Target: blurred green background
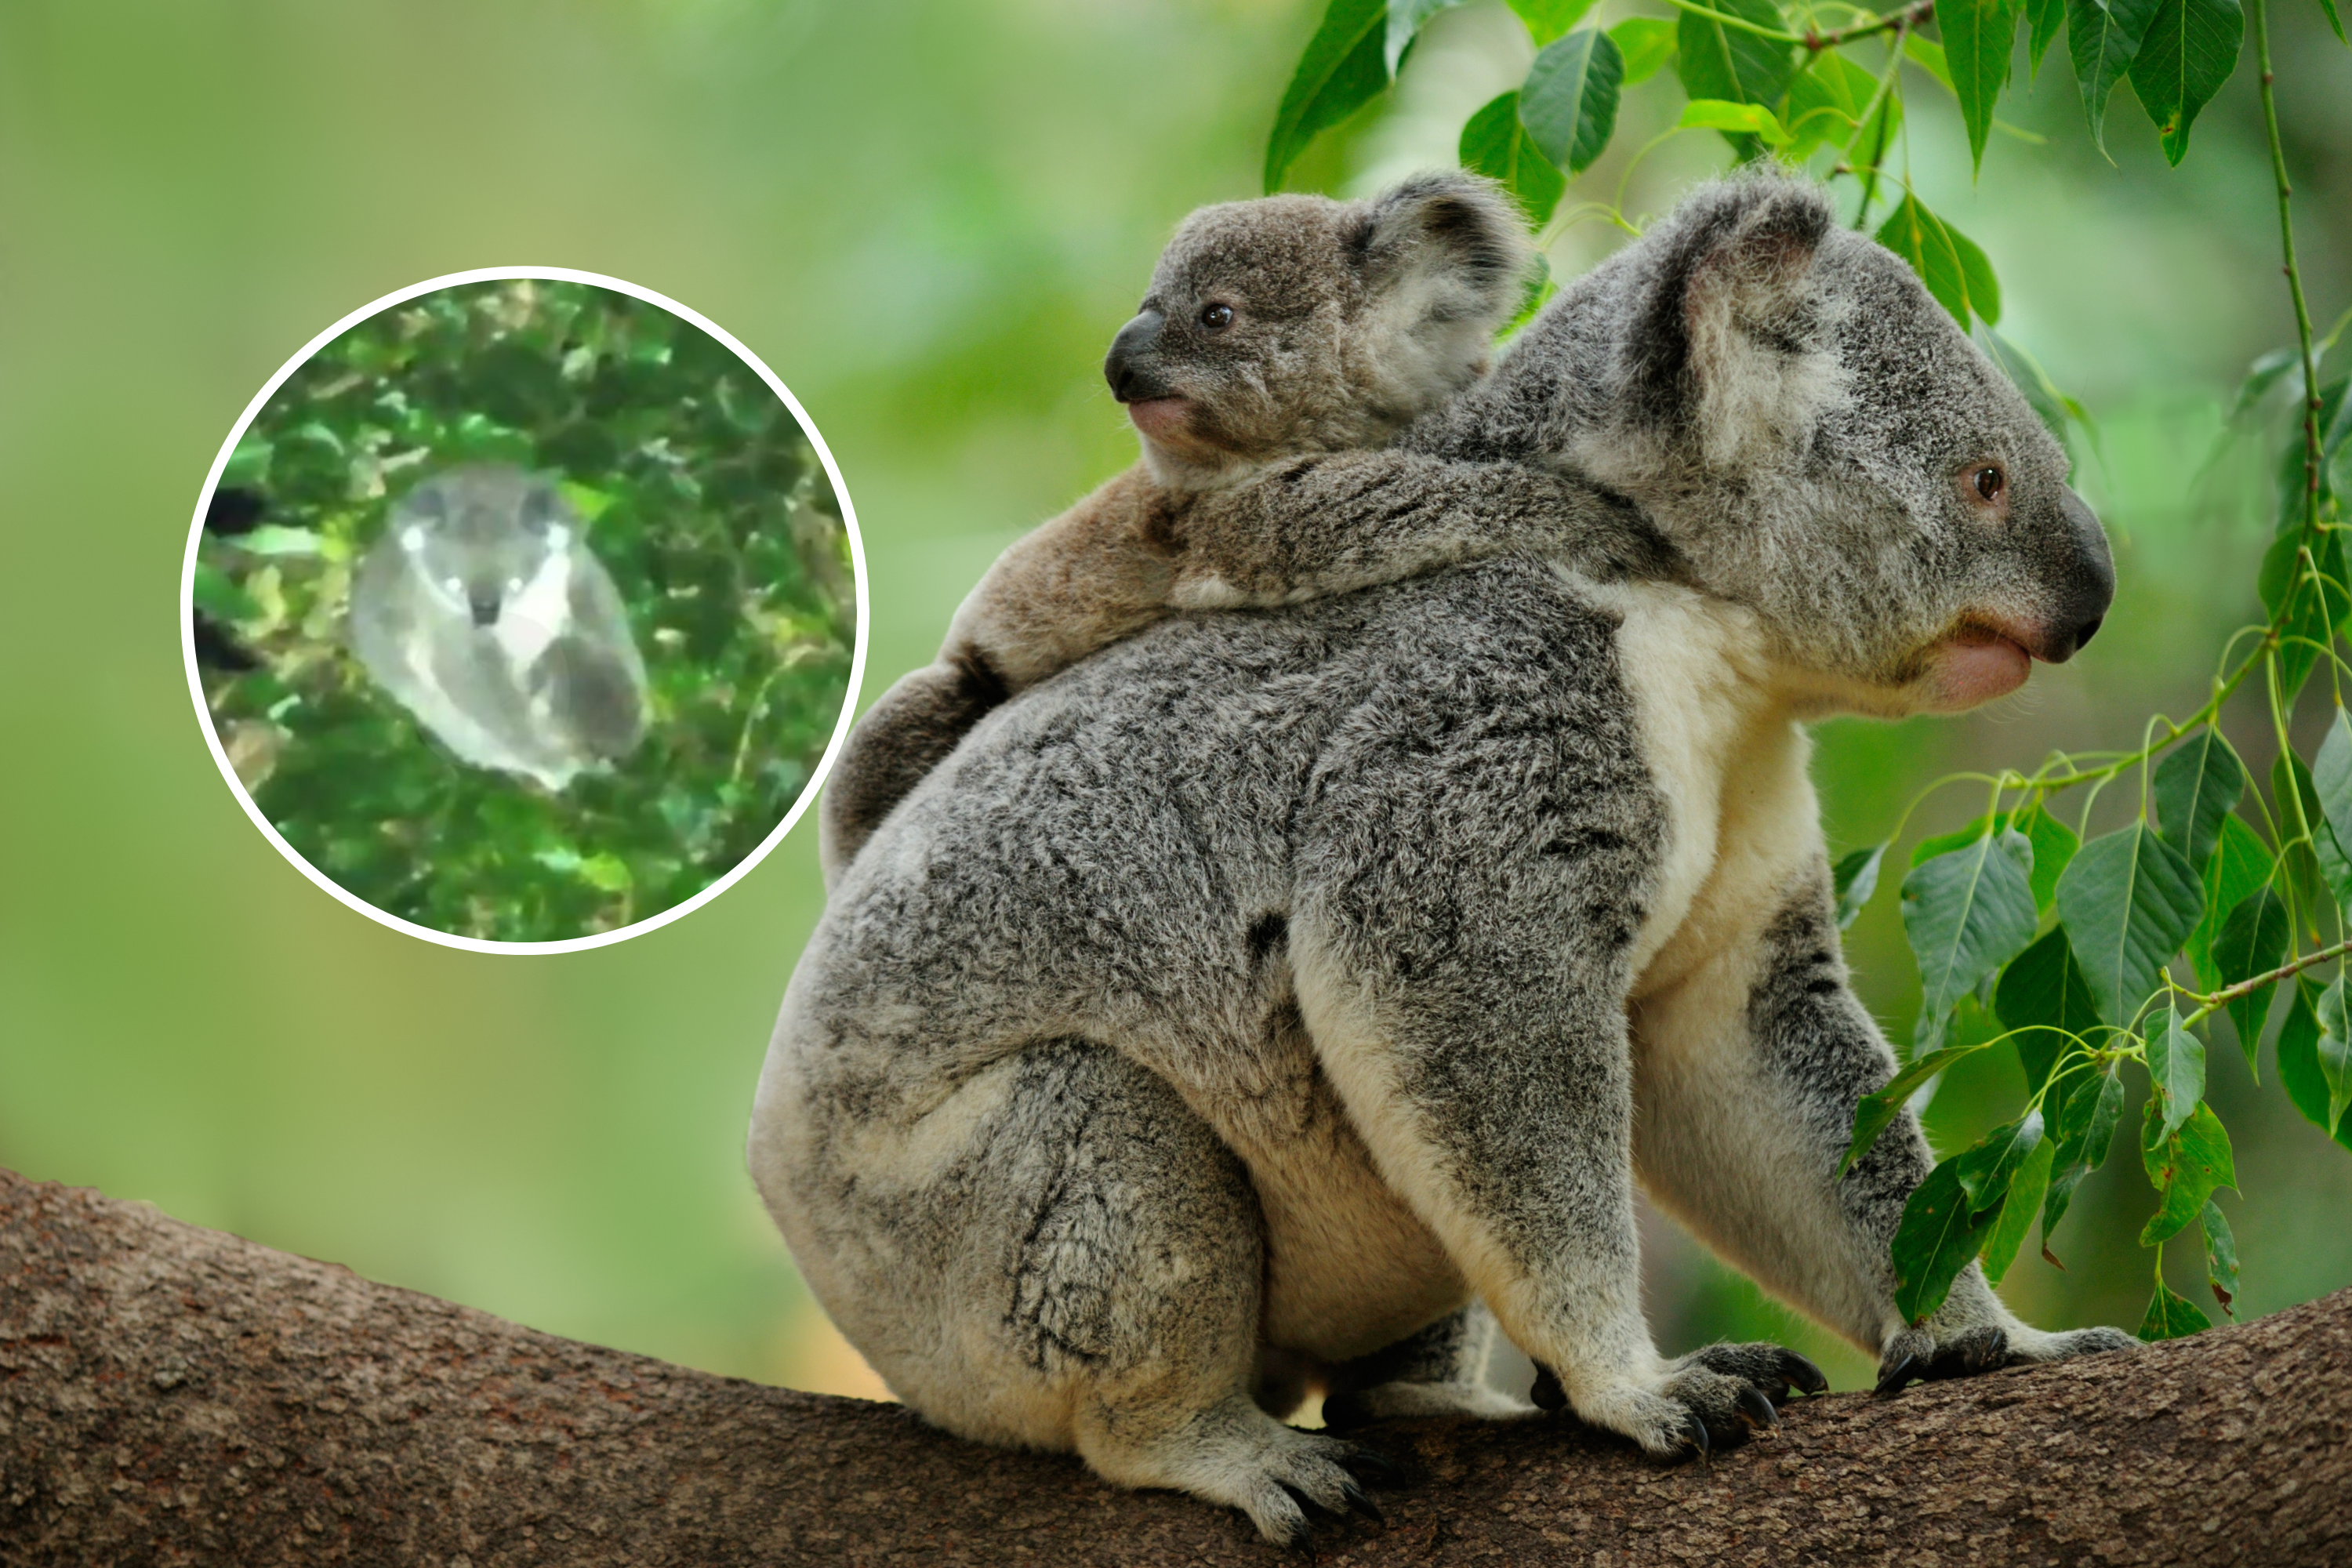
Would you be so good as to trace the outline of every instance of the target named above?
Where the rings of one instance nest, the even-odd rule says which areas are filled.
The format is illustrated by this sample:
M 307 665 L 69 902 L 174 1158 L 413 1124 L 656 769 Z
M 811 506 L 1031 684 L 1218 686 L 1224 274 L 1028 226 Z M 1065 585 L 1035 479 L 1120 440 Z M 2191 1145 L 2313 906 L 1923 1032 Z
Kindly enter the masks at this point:
M 811 1386 L 859 1386 L 801 1290 L 742 1172 L 741 1136 L 768 1026 L 822 894 L 806 828 L 725 897 L 672 927 L 592 954 L 526 959 L 456 953 L 386 931 L 330 901 L 252 831 L 203 747 L 178 652 L 178 567 L 201 480 L 229 426 L 267 376 L 327 323 L 396 287 L 471 266 L 556 264 L 622 276 L 698 309 L 745 341 L 790 384 L 837 457 L 864 531 L 875 612 L 866 697 L 929 655 L 954 604 L 1001 545 L 1132 458 L 1132 443 L 1096 368 L 1171 226 L 1194 204 L 1252 195 L 1273 107 L 1316 16 L 1299 0 L 595 0 L 163 4 L 20 0 L 0 15 L 0 459 L 10 518 L 0 689 L 11 756 L 0 886 L 0 1161 L 559 1331 L 722 1371 Z M 2117 95 L 2102 159 L 2060 61 L 2005 114 L 2048 144 L 1996 134 L 1975 187 L 1950 104 L 1915 89 L 1911 169 L 1923 198 L 1986 247 L 2004 282 L 2003 327 L 2101 420 L 2103 450 L 2077 476 L 2115 534 L 2122 595 L 2096 645 L 1995 710 L 1963 721 L 1826 726 L 1817 764 L 1834 845 L 1887 833 L 1919 784 L 1955 766 L 2032 763 L 2048 746 L 2135 744 L 2147 710 L 2195 705 L 2226 631 L 2251 617 L 2267 508 L 2252 447 L 2206 462 L 2246 362 L 2290 336 L 2250 66 L 2204 114 L 2187 166 L 2168 171 L 2136 104 Z M 2218 1050 L 2212 1077 L 2248 1195 L 2225 1199 L 2245 1262 L 2242 1310 L 2260 1312 L 2352 1281 L 2352 1163 Z M 1293 178 L 1349 191 L 1451 156 L 1461 120 L 1524 71 L 1524 34 L 1491 2 L 1447 15 L 1409 62 L 1390 110 L 1323 140 Z M 2352 66 L 2311 5 L 2284 0 L 2275 27 L 2313 308 L 2324 323 L 2352 300 Z M 2153 1195 L 2122 1159 L 2089 1182 L 2057 1238 L 2068 1271 L 2021 1262 L 2006 1292 L 2043 1322 L 2137 1321 L 2148 1262 L 2131 1238 Z M 1660 1222 L 1651 1227 L 1649 1300 L 1662 1345 L 1771 1332 L 1824 1346 Z M 1851 937 L 1863 992 L 1896 1035 L 1907 1034 L 1914 988 L 1890 880 Z M 1644 157 L 1625 188 L 1628 213 L 1654 212 L 1725 157 L 1719 139 L 1692 133 Z M 1988 1121 L 2014 1064 L 1983 1058 L 1945 1088 L 1932 1121 L 1948 1143 Z M 1631 120 L 1569 199 L 1612 191 L 1652 129 Z M 1979 807 L 1975 791 L 1949 790 L 1911 817 L 1906 837 L 1953 826 Z M 1571 227 L 1552 259 L 1573 273 L 1618 241 L 1600 222 Z M 1627 116 L 1674 114 L 1671 94 L 1628 94 Z M 2269 761 L 2259 729 L 2231 726 L 2251 766 Z
M 675 908 L 736 869 L 775 831 L 810 781 L 836 728 L 851 675 L 856 616 L 849 538 L 819 458 L 790 410 L 730 348 L 692 322 L 625 293 L 567 279 L 513 279 L 446 287 L 374 313 L 326 344 L 279 386 L 243 434 L 221 479 L 225 492 L 262 509 L 259 527 L 230 533 L 211 506 L 195 576 L 194 605 L 229 641 L 217 658 L 197 645 L 211 721 L 257 809 L 310 866 L 372 907 L 433 931 L 498 942 L 553 942 L 617 930 Z M 404 497 L 463 465 L 504 465 L 555 479 L 593 561 L 608 575 L 646 669 L 645 734 L 628 752 L 561 787 L 458 760 L 352 650 L 350 604 Z

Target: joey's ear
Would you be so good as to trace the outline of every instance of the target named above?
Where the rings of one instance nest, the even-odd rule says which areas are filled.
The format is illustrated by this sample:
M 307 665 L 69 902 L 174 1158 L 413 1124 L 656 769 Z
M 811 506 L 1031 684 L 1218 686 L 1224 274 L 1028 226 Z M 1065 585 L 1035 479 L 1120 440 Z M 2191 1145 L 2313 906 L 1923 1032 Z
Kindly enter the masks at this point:
M 1651 280 L 1627 342 L 1629 390 L 1641 417 L 1696 437 L 1710 464 L 1731 463 L 1758 444 L 1801 438 L 1837 386 L 1836 366 L 1823 342 L 1812 288 L 1813 265 L 1836 220 L 1829 200 L 1816 185 L 1765 174 L 1724 182 L 1691 196 L 1643 240 Z
M 1423 320 L 1479 324 L 1490 336 L 1517 308 L 1535 264 L 1535 247 L 1517 208 L 1497 184 L 1478 176 L 1456 171 L 1415 175 L 1360 205 L 1348 248 L 1370 293 L 1382 299 L 1409 298 Z

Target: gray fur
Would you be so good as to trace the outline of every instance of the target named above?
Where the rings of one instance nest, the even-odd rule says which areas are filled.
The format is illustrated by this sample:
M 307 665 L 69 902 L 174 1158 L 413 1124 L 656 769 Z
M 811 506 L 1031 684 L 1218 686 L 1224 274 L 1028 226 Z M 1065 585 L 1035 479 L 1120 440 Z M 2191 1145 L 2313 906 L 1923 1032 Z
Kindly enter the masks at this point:
M 1907 1115 L 1845 1182 L 1832 1180 L 1856 1099 L 1895 1066 L 1839 962 L 1801 719 L 1841 708 L 1895 713 L 1958 704 L 2011 667 L 1990 634 L 2063 658 L 2103 613 L 2110 568 L 2038 425 L 1894 258 L 1832 225 L 1817 193 L 1759 179 L 1710 187 L 1545 312 L 1491 377 L 1383 451 L 1312 461 L 1269 501 L 1275 528 L 1365 536 L 1365 510 L 1470 516 L 1433 475 L 1517 526 L 1507 488 L 1529 472 L 1643 519 L 1686 581 L 1590 572 L 1539 545 L 1271 612 L 1187 616 L 1157 623 L 997 708 L 908 795 L 843 874 L 788 989 L 752 1117 L 751 1171 L 817 1297 L 899 1395 L 939 1425 L 982 1440 L 1076 1450 L 1103 1475 L 1239 1505 L 1277 1540 L 1301 1528 L 1286 1484 L 1328 1500 L 1354 1456 L 1282 1426 L 1250 1399 L 1268 1363 L 1320 1367 L 1346 1417 L 1386 1362 L 1441 1388 L 1463 1363 L 1441 1322 L 1479 1298 L 1581 1417 L 1664 1455 L 1740 1433 L 1804 1374 L 1778 1347 L 1711 1347 L 1669 1361 L 1642 1321 L 1635 1181 L 1742 1268 L 1899 1370 L 1960 1370 L 2114 1346 L 2114 1331 L 2044 1335 L 2012 1318 L 1972 1269 L 1922 1326 L 1895 1312 L 1885 1244 L 1928 1156 Z M 1956 485 L 1990 452 L 2009 474 L 2001 506 L 1972 509 Z

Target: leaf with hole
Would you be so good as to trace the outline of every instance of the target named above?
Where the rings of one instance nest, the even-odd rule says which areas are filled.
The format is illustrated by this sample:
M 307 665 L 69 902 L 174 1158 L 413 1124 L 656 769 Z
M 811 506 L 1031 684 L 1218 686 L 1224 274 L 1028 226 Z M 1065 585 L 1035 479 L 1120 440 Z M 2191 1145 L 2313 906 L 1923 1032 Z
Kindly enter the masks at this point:
M 2209 1285 L 2224 1311 L 2232 1315 L 2232 1302 L 2240 1289 L 2239 1265 L 2233 1235 L 2216 1203 L 2209 1198 L 2200 1215 L 2205 1243 Z
M 1549 219 L 1566 188 L 1566 179 L 1537 148 L 1520 123 L 1517 92 L 1505 92 L 1474 113 L 1463 130 L 1457 155 L 1464 167 L 1501 183 L 1521 205 L 1531 226 L 1540 228 Z
M 1264 174 L 1265 190 L 1278 191 L 1282 177 L 1318 133 L 1343 121 L 1385 90 L 1391 79 L 1385 54 L 1388 12 L 1384 0 L 1331 0 L 1322 21 L 1305 50 L 1281 100 L 1268 143 Z
M 1985 143 L 1990 129 L 1995 103 L 2007 85 L 2021 8 L 2021 0 L 1937 0 L 1936 19 L 1967 132 L 1974 167 L 1980 167 Z
M 2219 1187 L 2236 1190 L 2232 1154 L 2228 1136 L 2210 1107 L 2200 1102 L 2187 1120 L 2167 1137 L 2158 1133 L 2162 1121 L 2153 1099 L 2146 1107 L 2142 1137 L 2143 1160 L 2149 1180 L 2161 1194 L 2158 1212 L 2148 1220 L 2139 1237 L 2142 1246 L 2154 1246 L 2179 1233 L 2197 1218 L 2204 1204 Z
M 1583 172 L 1606 147 L 1615 123 L 1623 60 L 1607 34 L 1589 28 L 1571 33 L 1545 47 L 1538 55 L 1520 89 L 1518 115 L 1530 139 L 1548 159 L 1571 174 Z
M 1901 891 L 1904 925 L 1922 978 L 1922 1009 L 1916 1037 L 1922 1046 L 1935 1045 L 1954 1004 L 2032 942 L 2038 921 L 2030 884 L 2031 845 L 2022 834 L 2005 828 L 1918 865 L 1905 879 Z
M 2160 132 L 2162 148 L 2169 163 L 2178 165 L 2185 154 L 2190 129 L 2197 115 L 2233 72 L 2242 41 L 2244 16 L 2239 0 L 2158 0 L 2127 71 L 2135 91 Z
M 2158 1280 L 2156 1286 L 2155 1295 L 2136 1334 L 2141 1341 L 2151 1343 L 2187 1336 L 2210 1328 L 2210 1321 L 2200 1309 Z
M 2039 1089 L 2063 1055 L 2082 1050 L 2100 1028 L 2096 1006 L 2074 961 L 2063 928 L 2054 928 L 2039 938 L 2004 969 L 1995 991 L 1995 1010 L 2002 1026 L 2012 1034 L 2030 1092 Z
M 1990 323 L 2000 320 L 2000 302 L 1997 279 L 1982 250 L 1907 193 L 1877 231 L 1876 240 L 1909 263 L 1934 296 L 1966 331 L 1973 316 Z
M 2155 771 L 2152 786 L 2160 834 L 2197 868 L 2202 869 L 2221 831 L 2221 823 L 2243 793 L 2247 776 L 2244 767 L 2218 729 L 2208 724 L 2166 755 Z
M 1876 890 L 1887 843 L 1853 850 L 1838 860 L 1832 870 L 1836 923 L 1841 931 L 1852 926 Z
M 2186 860 L 2143 822 L 2087 842 L 2071 862 L 2055 892 L 2059 914 L 2104 1021 L 2123 1026 L 2130 1022 L 2203 913 L 2203 888 Z
M 2116 85 L 2127 74 L 2161 0 L 2065 0 L 2071 58 L 2095 143 L 2104 151 L 2104 120 L 2107 102 Z

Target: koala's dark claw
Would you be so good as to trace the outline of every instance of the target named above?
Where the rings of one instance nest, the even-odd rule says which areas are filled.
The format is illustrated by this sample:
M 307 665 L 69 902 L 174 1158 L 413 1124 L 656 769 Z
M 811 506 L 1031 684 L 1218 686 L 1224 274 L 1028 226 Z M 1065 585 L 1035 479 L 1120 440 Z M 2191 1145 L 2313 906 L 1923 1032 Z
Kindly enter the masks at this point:
M 1906 1352 L 1881 1371 L 1874 1393 L 1879 1397 L 1890 1397 L 1900 1393 L 1910 1381 L 1921 1375 L 1916 1355 Z
M 1790 1351 L 1783 1351 L 1782 1373 L 1792 1386 L 1806 1395 L 1821 1394 L 1829 1388 L 1828 1379 L 1817 1365 L 1801 1354 Z
M 1406 1484 L 1409 1479 L 1402 1468 L 1378 1450 L 1357 1444 L 1340 1462 L 1362 1480 L 1375 1487 L 1398 1487 Z
M 1706 1423 L 1694 1413 L 1686 1413 L 1684 1421 L 1684 1436 L 1685 1442 L 1692 1446 L 1703 1464 L 1707 1458 L 1712 1448 Z
M 1530 1402 L 1545 1412 L 1556 1412 L 1565 1407 L 1568 1402 L 1562 1384 L 1551 1369 L 1539 1363 L 1535 1381 L 1529 1394 Z
M 1739 1414 L 1753 1430 L 1769 1430 L 1779 1427 L 1780 1420 L 1769 1399 L 1753 1386 L 1745 1386 L 1740 1390 L 1738 1399 Z
M 1371 1496 L 1350 1478 L 1343 1486 L 1343 1494 L 1350 1508 L 1366 1515 L 1377 1523 L 1385 1526 L 1385 1516 Z

